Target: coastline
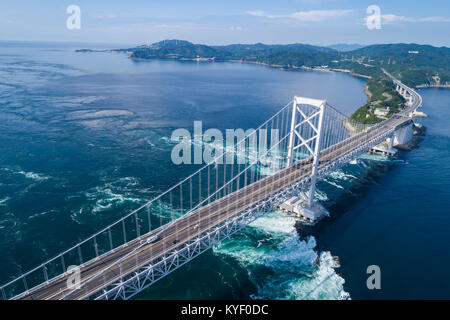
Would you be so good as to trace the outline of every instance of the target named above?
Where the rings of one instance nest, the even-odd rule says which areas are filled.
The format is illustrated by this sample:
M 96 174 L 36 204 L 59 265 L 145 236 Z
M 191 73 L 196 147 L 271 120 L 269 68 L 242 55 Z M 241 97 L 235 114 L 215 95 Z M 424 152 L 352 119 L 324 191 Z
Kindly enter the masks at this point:
M 352 72 L 352 71 L 347 69 L 323 68 L 319 68 L 303 66 L 299 67 L 295 66 L 290 67 L 281 65 L 269 64 L 262 62 L 255 61 L 235 60 L 219 60 L 206 58 L 202 59 L 196 58 L 185 58 L 181 59 L 169 58 L 137 58 L 129 56 L 130 60 L 140 61 L 153 60 L 176 61 L 206 62 L 227 62 L 232 63 L 251 64 L 264 66 L 278 69 L 281 71 L 291 71 L 304 70 L 308 71 L 331 72 L 339 72 L 348 74 L 355 77 L 367 79 L 371 79 L 373 77 Z M 110 52 L 116 53 L 120 53 L 122 52 L 112 51 Z
M 153 58 L 141 58 L 131 57 L 131 52 L 124 52 L 112 50 L 108 50 L 106 51 L 84 51 L 87 52 L 101 52 L 122 53 L 126 53 L 130 59 L 137 61 L 153 60 L 176 61 L 208 62 L 227 62 L 234 63 L 251 64 L 264 66 L 274 68 L 280 69 L 282 71 L 288 71 L 305 70 L 309 71 L 332 72 L 339 72 L 349 74 L 356 77 L 367 79 L 371 79 L 373 77 L 367 75 L 359 74 L 347 69 L 332 68 L 328 68 L 301 66 L 290 66 L 271 64 L 266 63 L 257 61 L 239 60 L 222 60 L 211 58 L 159 58 L 161 57 Z
M 368 84 L 366 84 L 368 83 L 364 84 L 364 92 L 368 97 L 369 100 L 372 96 L 372 93 L 370 92 Z

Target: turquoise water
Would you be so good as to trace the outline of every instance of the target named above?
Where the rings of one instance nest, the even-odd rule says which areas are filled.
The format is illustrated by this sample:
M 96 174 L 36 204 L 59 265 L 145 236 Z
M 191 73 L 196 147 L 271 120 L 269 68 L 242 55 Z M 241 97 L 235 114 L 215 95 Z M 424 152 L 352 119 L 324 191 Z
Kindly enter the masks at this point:
M 362 89 L 364 81 L 345 74 L 313 72 L 285 72 L 261 66 L 227 63 L 184 63 L 164 61 L 133 62 L 123 55 L 106 53 L 75 54 L 76 49 L 87 45 L 71 45 L 3 42 L 0 46 L 0 269 L 1 283 L 49 258 L 157 195 L 193 171 L 192 166 L 174 166 L 170 160 L 171 144 L 168 139 L 173 129 L 192 126 L 194 120 L 202 120 L 204 128 L 253 128 L 277 111 L 296 95 L 325 99 L 348 115 L 367 100 Z M 332 216 L 311 238 L 299 234 L 292 219 L 276 212 L 269 213 L 226 242 L 203 255 L 142 293 L 136 298 L 236 298 L 305 299 L 436 297 L 448 297 L 443 273 L 447 262 L 448 222 L 444 204 L 448 183 L 445 158 L 448 144 L 448 130 L 445 125 L 449 118 L 432 116 L 448 108 L 448 90 L 423 90 L 425 111 L 431 115 L 424 123 L 431 126 L 428 135 L 420 148 L 391 161 L 380 158 L 359 159 L 319 183 L 317 197 L 329 210 Z M 379 264 L 382 270 L 383 289 L 375 294 L 365 288 L 365 268 L 370 264 Z M 409 287 L 408 276 L 419 277 L 417 296 Z M 332 255 L 341 256 L 342 268 L 334 268 Z M 430 279 L 424 282 L 424 269 Z
M 445 89 L 425 89 L 419 91 L 423 98 L 423 111 L 430 117 L 421 121 L 427 128 L 427 134 L 419 148 L 409 152 L 403 152 L 397 160 L 388 162 L 378 162 L 373 169 L 369 170 L 365 179 L 356 181 L 354 185 L 341 196 L 330 211 L 341 216 L 321 231 L 317 238 L 319 247 L 330 250 L 341 258 L 342 268 L 338 270 L 346 280 L 345 288 L 350 292 L 353 298 L 376 299 L 450 299 L 450 279 L 448 275 L 450 240 L 450 211 L 448 203 L 450 196 L 450 91 Z M 381 270 L 381 291 L 368 291 L 365 285 L 367 265 L 378 264 Z

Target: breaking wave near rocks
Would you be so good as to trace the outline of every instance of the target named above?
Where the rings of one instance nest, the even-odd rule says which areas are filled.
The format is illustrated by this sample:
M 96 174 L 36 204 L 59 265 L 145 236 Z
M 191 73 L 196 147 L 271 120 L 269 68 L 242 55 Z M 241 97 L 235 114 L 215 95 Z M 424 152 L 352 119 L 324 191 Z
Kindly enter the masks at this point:
M 330 252 L 317 252 L 315 239 L 312 235 L 305 239 L 301 239 L 295 228 L 295 220 L 277 211 L 273 211 L 255 221 L 243 230 L 214 249 L 215 254 L 234 258 L 242 268 L 247 270 L 249 278 L 258 291 L 250 296 L 254 299 L 347 299 L 351 296 L 343 288 L 345 280 L 335 272 L 337 265 Z

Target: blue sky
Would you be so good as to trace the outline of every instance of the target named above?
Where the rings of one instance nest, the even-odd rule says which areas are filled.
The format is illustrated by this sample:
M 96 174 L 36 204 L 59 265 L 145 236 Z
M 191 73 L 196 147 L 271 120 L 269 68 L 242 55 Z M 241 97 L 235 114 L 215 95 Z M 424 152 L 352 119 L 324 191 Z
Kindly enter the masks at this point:
M 89 42 L 140 44 L 154 42 L 165 39 L 185 39 L 196 43 L 215 44 L 244 43 L 306 43 L 318 45 L 326 45 L 338 43 L 357 43 L 362 44 L 411 42 L 441 46 L 450 46 L 450 1 L 446 0 L 408 0 L 265 0 L 130 0 L 123 1 L 108 0 L 42 0 L 38 1 L 20 0 L 2 0 L 0 4 L 0 40 L 23 40 Z M 366 25 L 366 9 L 371 5 L 378 5 L 381 10 L 381 29 L 369 30 Z M 69 16 L 66 12 L 68 5 L 78 5 L 81 10 L 81 30 L 67 30 L 66 21 Z

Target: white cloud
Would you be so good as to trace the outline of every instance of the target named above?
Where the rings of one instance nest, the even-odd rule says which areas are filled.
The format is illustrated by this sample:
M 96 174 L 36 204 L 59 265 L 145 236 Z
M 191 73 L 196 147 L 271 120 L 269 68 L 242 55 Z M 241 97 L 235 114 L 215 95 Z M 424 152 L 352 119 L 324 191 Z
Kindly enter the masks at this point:
M 102 19 L 113 19 L 118 18 L 118 15 L 112 14 L 101 14 L 103 15 L 99 15 L 95 16 L 95 18 Z
M 230 31 L 242 31 L 242 27 L 238 26 L 232 26 L 227 29 Z
M 255 11 L 247 11 L 246 13 L 253 16 L 268 17 L 269 17 L 268 15 L 264 13 L 264 11 L 257 10 Z
M 381 15 L 382 19 L 382 22 L 385 24 L 392 24 L 398 22 L 412 22 L 413 20 L 414 19 L 403 16 L 400 16 L 393 14 L 384 14 L 386 15 Z
M 294 18 L 303 21 L 311 21 L 313 22 L 326 20 L 330 18 L 343 16 L 353 11 L 354 10 L 312 10 L 314 11 L 309 11 L 297 12 L 291 15 L 293 19 Z
M 450 22 L 450 18 L 444 17 L 435 16 L 435 17 L 414 18 L 410 17 L 400 16 L 393 14 L 383 14 L 385 15 L 381 15 L 383 23 L 386 24 L 391 24 L 399 22 Z
M 355 11 L 350 9 L 339 9 L 335 10 L 321 10 L 301 11 L 289 14 L 270 14 L 265 12 L 261 10 L 249 11 L 245 12 L 249 15 L 271 19 L 294 19 L 299 21 L 308 22 L 318 22 L 327 20 L 333 18 L 341 17 Z M 392 24 L 402 22 L 450 22 L 450 18 L 446 17 L 436 16 L 431 17 L 415 18 L 403 16 L 392 14 L 383 14 L 381 16 L 383 24 Z M 364 20 L 368 19 L 366 17 Z
M 355 10 L 349 10 L 339 9 L 337 10 L 321 10 L 301 11 L 290 14 L 282 15 L 278 15 L 268 14 L 263 11 L 258 10 L 254 11 L 247 11 L 247 14 L 254 16 L 267 18 L 272 19 L 293 19 L 301 21 L 310 22 L 317 22 L 326 20 L 331 18 L 340 17 L 348 14 Z
M 441 17 L 438 16 L 434 17 L 429 17 L 417 19 L 421 22 L 450 22 L 450 18 L 446 17 Z

